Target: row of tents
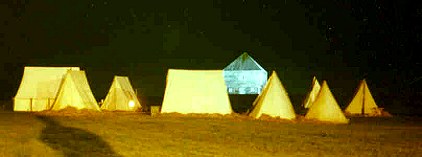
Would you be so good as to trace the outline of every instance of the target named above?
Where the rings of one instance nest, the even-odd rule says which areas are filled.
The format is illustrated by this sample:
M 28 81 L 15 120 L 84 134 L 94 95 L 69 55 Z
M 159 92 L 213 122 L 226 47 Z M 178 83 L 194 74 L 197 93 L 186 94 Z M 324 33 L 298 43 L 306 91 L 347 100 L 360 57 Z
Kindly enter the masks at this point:
M 78 67 L 25 67 L 20 86 L 14 99 L 14 111 L 33 111 L 56 110 L 60 110 L 68 107 L 72 107 L 77 109 L 102 110 L 128 110 L 135 111 L 140 109 L 141 105 L 129 81 L 128 77 L 124 76 L 115 76 L 112 84 L 104 101 L 100 107 L 93 94 L 89 85 L 85 72 Z
M 167 76 L 166 87 L 162 106 L 161 113 L 178 113 L 187 114 L 191 113 L 222 114 L 229 114 L 233 113 L 221 70 L 191 70 L 169 69 Z M 326 81 L 324 81 L 321 87 L 315 77 L 314 82 L 311 92 L 309 93 L 304 105 L 308 108 L 305 119 L 336 123 L 348 123 L 347 115 L 384 116 L 387 114 L 382 114 L 382 109 L 377 106 L 368 88 L 365 80 L 362 81 L 354 98 L 344 112 L 341 109 L 330 90 Z M 292 120 L 296 118 L 296 114 L 287 92 L 274 70 L 262 91 L 257 97 L 253 103 L 252 107 L 248 113 L 248 115 L 255 118 L 259 118 L 264 115 L 285 119 Z M 187 88 L 186 84 L 191 84 Z
M 31 111 L 60 110 L 70 106 L 79 109 L 133 111 L 140 110 L 142 106 L 139 101 L 128 78 L 124 76 L 116 76 L 104 101 L 100 107 L 93 95 L 87 80 L 85 72 L 77 67 L 25 67 L 23 78 L 16 96 L 14 99 L 14 111 Z M 186 114 L 190 113 L 223 114 L 229 114 L 233 113 L 224 79 L 223 70 L 191 70 L 169 69 L 167 74 L 166 87 L 163 101 L 161 109 L 161 113 L 179 113 Z M 247 115 L 255 118 L 259 118 L 264 115 L 286 119 L 295 119 L 296 115 L 293 107 L 286 90 L 275 72 L 273 72 L 262 91 L 257 97 Z M 334 122 L 347 123 L 347 119 L 340 108 L 330 90 L 326 81 L 324 81 L 322 87 L 314 76 L 312 87 L 304 103 L 304 107 L 309 109 L 305 118 Z M 344 112 L 351 115 L 383 116 L 382 109 L 377 106 L 364 79 L 360 85 L 353 99 Z
M 23 76 L 17 93 L 14 98 L 14 111 L 30 111 L 59 110 L 68 107 L 73 107 L 79 109 L 88 109 L 99 110 L 99 106 L 94 97 L 88 83 L 85 72 L 78 67 L 25 67 Z M 260 93 L 267 79 L 267 72 L 253 59 L 245 52 L 231 63 L 224 70 L 225 83 L 229 94 L 256 94 Z M 141 109 L 141 105 L 127 77 L 120 76 L 116 76 L 109 91 L 104 102 L 100 102 L 101 109 L 106 110 L 116 110 L 133 111 Z
M 161 109 L 161 113 L 208 113 L 229 114 L 233 113 L 228 94 L 259 94 L 248 111 L 249 116 L 258 118 L 264 115 L 286 119 L 295 119 L 296 115 L 287 93 L 275 71 L 267 80 L 267 72 L 253 59 L 246 52 L 222 70 L 192 70 L 168 69 L 165 92 Z M 60 110 L 70 106 L 79 109 L 132 111 L 141 110 L 142 106 L 128 78 L 124 76 L 116 76 L 104 101 L 99 104 L 94 97 L 88 82 L 85 72 L 78 67 L 25 67 L 22 81 L 14 100 L 14 111 L 31 111 Z M 343 112 L 337 103 L 325 81 L 320 85 L 315 76 L 312 82 L 312 87 L 303 104 L 304 108 L 309 109 L 304 118 L 343 123 L 347 121 L 345 115 L 383 116 L 389 114 L 377 106 L 370 92 L 365 80 L 361 82 L 353 100 Z
M 373 116 L 371 117 L 378 116 L 392 116 L 387 112 L 382 109 L 384 108 L 379 108 L 375 101 L 367 84 L 365 79 L 363 79 L 360 83 L 357 89 L 353 98 L 349 104 L 344 111 L 347 115 L 360 115 Z M 305 100 L 303 104 L 303 108 L 309 109 L 314 102 L 315 102 L 318 95 L 321 90 L 321 86 L 316 78 L 317 77 L 314 77 L 312 83 L 312 87 Z

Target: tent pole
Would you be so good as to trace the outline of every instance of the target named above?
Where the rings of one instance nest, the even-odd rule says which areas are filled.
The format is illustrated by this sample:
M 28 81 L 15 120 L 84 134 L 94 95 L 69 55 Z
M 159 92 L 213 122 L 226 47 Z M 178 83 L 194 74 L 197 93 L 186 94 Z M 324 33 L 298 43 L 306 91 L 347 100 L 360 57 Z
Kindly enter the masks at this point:
M 32 105 L 33 98 L 30 98 L 30 112 L 32 112 L 33 108 L 33 103 Z
M 363 87 L 363 91 L 362 106 L 362 115 L 365 115 L 365 84 L 363 84 L 363 85 L 362 89 Z M 364 81 L 361 82 L 364 83 Z

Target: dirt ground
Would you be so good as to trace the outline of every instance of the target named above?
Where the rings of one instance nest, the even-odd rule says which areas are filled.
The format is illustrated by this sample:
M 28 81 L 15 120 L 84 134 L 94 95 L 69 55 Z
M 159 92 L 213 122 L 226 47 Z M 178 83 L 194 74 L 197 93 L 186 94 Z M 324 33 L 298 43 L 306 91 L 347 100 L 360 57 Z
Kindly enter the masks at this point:
M 244 156 L 380 156 L 417 156 L 422 154 L 422 127 L 421 118 L 407 118 L 403 117 L 385 118 L 352 118 L 350 124 L 342 125 L 315 123 L 301 120 L 289 121 L 274 119 L 255 120 L 247 117 L 236 115 L 223 116 L 217 115 L 184 115 L 172 114 L 152 116 L 146 114 L 129 112 L 52 112 L 34 113 L 0 112 L 0 156 L 90 156 Z

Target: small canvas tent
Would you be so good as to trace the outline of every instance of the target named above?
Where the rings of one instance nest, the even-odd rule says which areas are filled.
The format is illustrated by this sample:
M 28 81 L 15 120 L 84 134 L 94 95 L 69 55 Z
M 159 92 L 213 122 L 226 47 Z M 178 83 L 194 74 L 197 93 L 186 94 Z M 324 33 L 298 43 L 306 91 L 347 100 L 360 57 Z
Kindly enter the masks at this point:
M 354 97 L 350 103 L 345 110 L 346 115 L 355 115 L 374 116 L 382 116 L 382 109 L 378 108 L 378 107 L 369 89 L 365 79 L 363 80 L 362 80 L 356 92 Z
M 284 119 L 295 119 L 296 117 L 293 107 L 289 98 L 288 94 L 282 84 L 274 70 L 272 74 L 266 84 L 261 94 L 257 98 L 253 104 L 253 110 L 248 115 L 252 117 L 257 118 L 264 114 L 272 117 L 278 117 Z
M 220 114 L 231 114 L 232 110 L 223 77 L 223 70 L 187 70 L 169 69 L 167 74 L 166 87 L 162 106 L 161 113 L 171 113 L 173 112 L 185 114 L 192 113 L 207 113 L 211 114 L 215 113 Z
M 303 107 L 307 109 L 308 108 L 310 107 L 315 100 L 319 92 L 321 87 L 318 81 L 314 75 L 312 82 L 311 90 L 310 91 L 306 97 L 304 103 L 303 102 Z
M 141 109 L 141 105 L 130 82 L 128 77 L 124 76 L 115 76 L 112 84 L 101 108 L 103 110 L 107 110 L 112 111 L 116 110 L 123 111 L 136 111 L 140 109 Z
M 28 66 L 24 68 L 24 71 L 20 86 L 14 99 L 14 111 L 41 111 L 50 109 L 56 99 L 57 94 L 63 79 L 63 78 L 68 70 L 73 70 L 77 71 L 81 69 L 78 67 L 36 67 Z
M 263 68 L 251 57 L 245 52 L 226 67 L 224 69 L 224 77 L 227 88 L 229 94 L 260 94 L 268 78 L 267 73 L 264 68 Z
M 86 109 L 95 110 L 99 111 L 100 109 L 94 97 L 87 80 L 86 76 L 85 71 L 68 71 L 62 83 L 55 102 L 50 110 L 59 110 L 63 109 L 67 107 L 73 107 L 77 109 Z
M 306 115 L 305 114 L 305 119 L 309 119 L 327 122 L 336 123 L 348 123 L 348 119 L 346 118 L 334 97 L 331 92 L 328 86 L 326 81 L 323 81 L 320 92 L 317 97 L 315 101 L 309 109 Z

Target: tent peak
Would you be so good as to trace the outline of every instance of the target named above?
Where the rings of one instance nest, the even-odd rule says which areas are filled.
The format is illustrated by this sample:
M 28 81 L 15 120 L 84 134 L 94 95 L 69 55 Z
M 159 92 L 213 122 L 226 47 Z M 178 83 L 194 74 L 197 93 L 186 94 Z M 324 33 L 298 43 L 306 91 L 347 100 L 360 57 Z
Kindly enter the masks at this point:
M 247 52 L 244 52 L 231 63 L 226 67 L 225 66 L 224 70 L 266 70 L 260 66 Z

